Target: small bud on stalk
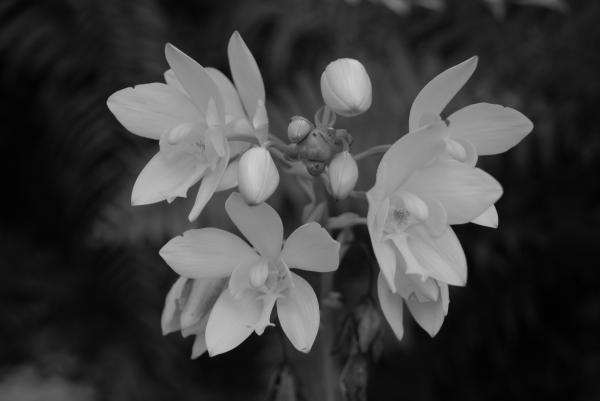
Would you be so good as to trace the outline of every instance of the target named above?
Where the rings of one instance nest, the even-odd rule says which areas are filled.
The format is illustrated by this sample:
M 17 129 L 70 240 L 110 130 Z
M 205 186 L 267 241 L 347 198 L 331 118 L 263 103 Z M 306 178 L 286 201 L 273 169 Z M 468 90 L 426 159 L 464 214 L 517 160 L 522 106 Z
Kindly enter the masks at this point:
M 254 147 L 243 154 L 240 159 L 238 170 L 238 188 L 244 199 L 249 205 L 255 205 L 263 202 L 271 196 L 279 184 L 279 176 L 278 171 L 269 151 L 263 147 Z
M 301 141 L 315 128 L 313 123 L 307 119 L 303 117 L 299 116 L 293 116 L 289 124 L 287 132 L 289 141 L 293 143 L 297 143 Z
M 358 179 L 359 172 L 357 164 L 351 154 L 347 151 L 344 151 L 337 154 L 333 159 L 329 165 L 329 177 L 333 196 L 338 200 L 346 198 L 354 188 Z
M 351 117 L 361 114 L 370 108 L 372 101 L 372 87 L 370 79 L 363 65 L 355 59 L 343 58 L 331 62 L 326 68 L 321 77 L 321 90 L 323 98 L 328 107 L 338 114 L 347 117 Z

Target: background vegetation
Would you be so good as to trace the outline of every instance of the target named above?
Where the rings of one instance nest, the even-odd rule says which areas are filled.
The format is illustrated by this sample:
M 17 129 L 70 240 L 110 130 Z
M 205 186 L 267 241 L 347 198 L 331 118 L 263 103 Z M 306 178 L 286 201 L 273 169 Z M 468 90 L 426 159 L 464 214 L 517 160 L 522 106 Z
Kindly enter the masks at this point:
M 169 238 L 187 229 L 188 200 L 131 209 L 128 198 L 134 179 L 156 145 L 124 131 L 105 106 L 108 95 L 123 87 L 159 80 L 166 67 L 162 46 L 171 41 L 203 64 L 227 70 L 226 43 L 233 30 L 239 30 L 258 60 L 266 82 L 274 131 L 282 135 L 291 114 L 312 115 L 319 102 L 318 80 L 325 65 L 339 56 L 362 59 L 374 80 L 373 110 L 348 124 L 356 140 L 354 152 L 377 143 L 389 143 L 406 132 L 409 104 L 422 85 L 442 70 L 477 53 L 480 57 L 479 69 L 449 109 L 478 101 L 496 102 L 519 109 L 535 123 L 535 130 L 522 144 L 505 155 L 479 161 L 504 185 L 505 194 L 498 204 L 501 225 L 497 231 L 473 226 L 458 227 L 470 266 L 469 286 L 452 291 L 450 313 L 439 335 L 433 339 L 409 321 L 405 340 L 398 344 L 384 324 L 380 338 L 381 357 L 371 361 L 368 395 L 371 400 L 591 400 L 600 398 L 600 330 L 599 211 L 600 131 L 600 80 L 600 3 L 595 1 L 541 2 L 486 0 L 411 1 L 275 0 L 253 1 L 80 0 L 3 0 L 0 4 L 0 169 L 2 173 L 0 264 L 0 400 L 235 400 L 284 399 L 286 390 L 297 388 L 299 399 L 314 399 L 314 378 L 306 374 L 313 361 L 288 349 L 293 370 L 277 371 L 283 358 L 276 329 L 251 339 L 232 354 L 190 361 L 191 343 L 175 335 L 162 338 L 158 322 L 165 294 L 176 277 L 158 256 L 157 249 Z M 336 285 L 352 306 L 367 286 L 369 252 L 356 250 L 344 260 Z M 272 203 L 284 214 L 296 216 L 303 200 L 298 189 L 288 183 Z M 197 224 L 228 226 L 220 201 Z M 366 160 L 359 187 L 368 188 L 377 160 Z M 363 205 L 349 201 L 335 206 L 340 210 L 361 210 Z M 366 232 L 357 228 L 355 238 L 365 241 Z M 336 357 L 343 366 L 346 356 L 338 350 Z M 544 8 L 523 3 L 545 3 Z

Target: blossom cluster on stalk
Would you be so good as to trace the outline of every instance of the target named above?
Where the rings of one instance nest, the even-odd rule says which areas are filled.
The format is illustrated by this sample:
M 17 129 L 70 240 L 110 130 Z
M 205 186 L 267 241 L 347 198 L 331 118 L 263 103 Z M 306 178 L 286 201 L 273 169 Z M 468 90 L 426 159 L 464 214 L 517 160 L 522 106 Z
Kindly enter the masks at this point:
M 317 108 L 313 120 L 304 116 L 291 116 L 286 141 L 270 132 L 263 81 L 258 65 L 238 32 L 233 33 L 227 48 L 232 79 L 214 68 L 202 66 L 169 43 L 164 50 L 170 69 L 164 73 L 165 83 L 154 82 L 120 90 L 108 97 L 108 108 L 129 132 L 158 141 L 158 152 L 148 162 L 133 185 L 131 204 L 144 205 L 187 196 L 188 189 L 200 183 L 188 220 L 196 220 L 216 191 L 233 190 L 223 208 L 245 239 L 227 231 L 208 227 L 191 229 L 167 242 L 158 253 L 179 276 L 166 297 L 161 323 L 164 334 L 180 330 L 183 336 L 195 336 L 192 358 L 207 352 L 212 356 L 234 349 L 254 332 L 260 336 L 272 323 L 272 310 L 277 310 L 277 322 L 295 348 L 307 353 L 314 343 L 320 325 L 319 300 L 309 283 L 291 269 L 325 273 L 337 270 L 342 247 L 328 232 L 365 222 L 380 272 L 376 287 L 381 309 L 397 338 L 402 339 L 404 303 L 417 323 L 433 336 L 439 331 L 449 306 L 449 286 L 464 286 L 468 277 L 464 252 L 450 225 L 472 223 L 497 228 L 498 216 L 494 206 L 503 189 L 493 177 L 476 167 L 478 157 L 501 153 L 513 147 L 533 129 L 530 120 L 514 109 L 487 103 L 472 104 L 443 119 L 442 110 L 473 74 L 478 60 L 474 57 L 445 71 L 428 83 L 414 100 L 409 117 L 409 132 L 388 146 L 379 146 L 355 155 L 351 151 L 353 133 L 335 127 L 337 116 L 348 118 L 367 112 L 373 102 L 371 81 L 363 64 L 353 59 L 337 59 L 326 66 L 320 81 L 324 105 Z M 277 189 L 281 179 L 295 180 L 309 198 L 301 216 L 303 223 L 284 240 L 283 223 L 277 212 L 266 202 Z M 366 198 L 369 207 L 365 218 L 347 213 L 329 219 L 328 202 L 353 195 Z M 360 159 L 377 153 L 385 149 L 373 185 L 368 191 L 356 191 Z

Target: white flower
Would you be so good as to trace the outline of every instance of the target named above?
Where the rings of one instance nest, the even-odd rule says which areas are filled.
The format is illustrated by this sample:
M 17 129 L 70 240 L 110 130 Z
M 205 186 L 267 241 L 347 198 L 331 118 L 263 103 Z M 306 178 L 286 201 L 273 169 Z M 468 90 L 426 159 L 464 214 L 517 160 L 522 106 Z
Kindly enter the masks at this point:
M 447 119 L 448 126 L 445 132 L 445 138 L 447 154 L 455 159 L 468 164 L 474 166 L 479 155 L 491 155 L 505 152 L 517 144 L 532 131 L 533 125 L 529 119 L 516 110 L 496 104 L 482 103 L 477 103 L 465 107 L 451 114 Z M 417 95 L 411 107 L 409 118 L 409 131 L 413 131 L 429 123 L 440 120 L 442 111 L 450 101 L 469 79 L 475 70 L 478 61 L 477 57 L 473 57 L 441 73 L 430 81 Z M 476 217 L 473 222 L 486 226 L 497 227 L 498 223 L 498 215 L 493 205 L 481 215 Z
M 335 60 L 328 65 L 322 75 L 320 83 L 322 95 L 325 102 L 335 113 L 348 117 L 355 116 L 363 113 L 370 108 L 372 100 L 372 88 L 369 76 L 364 67 L 358 60 L 347 58 Z
M 356 162 L 352 156 L 348 151 L 342 151 L 333 158 L 328 167 L 328 175 L 333 196 L 338 200 L 345 199 L 355 187 L 358 179 L 359 173 L 358 167 Z
M 269 151 L 262 147 L 255 147 L 246 151 L 240 158 L 238 169 L 238 188 L 247 203 L 251 205 L 255 205 L 263 202 L 273 194 L 279 183 L 279 173 Z
M 198 279 L 230 277 L 228 287 L 221 293 L 210 314 L 206 328 L 206 345 L 211 356 L 231 350 L 242 342 L 254 331 L 260 335 L 269 324 L 272 308 L 277 304 L 277 312 L 282 328 L 294 346 L 301 351 L 308 352 L 314 342 L 319 324 L 319 311 L 317 298 L 309 284 L 289 269 L 296 268 L 312 271 L 325 272 L 336 270 L 339 263 L 339 244 L 317 223 L 305 224 L 293 232 L 282 247 L 283 227 L 280 216 L 266 203 L 249 207 L 238 193 L 233 193 L 228 199 L 225 206 L 228 214 L 242 234 L 247 238 L 252 247 L 235 235 L 219 229 L 207 228 L 187 231 L 184 235 L 171 240 L 161 249 L 160 254 L 170 267 L 183 277 Z
M 247 144 L 236 142 L 228 143 L 227 138 L 241 134 L 254 134 L 263 142 L 268 134 L 268 121 L 264 104 L 265 100 L 264 84 L 256 63 L 237 31 L 232 36 L 228 49 L 230 64 L 236 87 L 217 69 L 205 68 L 170 44 L 164 49 L 170 68 L 165 74 L 166 83 L 152 83 L 124 89 L 113 94 L 107 101 L 108 106 L 118 120 L 132 133 L 160 141 L 160 150 L 145 167 L 136 180 L 132 193 L 132 205 L 149 204 L 166 200 L 171 203 L 176 197 L 186 197 L 188 189 L 197 182 L 201 181 L 196 200 L 189 216 L 190 221 L 196 219 L 215 191 L 228 189 L 237 186 L 237 163 L 231 158 L 248 148 Z
M 439 159 L 439 154 L 443 151 L 445 123 L 439 122 L 426 126 L 399 139 L 384 155 L 378 168 L 375 186 L 367 194 L 369 205 L 367 223 L 374 252 L 381 270 L 380 296 L 384 314 L 392 326 L 402 321 L 389 316 L 402 311 L 392 310 L 390 306 L 405 301 L 418 323 L 432 335 L 438 331 L 447 310 L 447 285 L 465 285 L 467 276 L 466 261 L 460 244 L 449 224 L 460 224 L 470 221 L 492 205 L 502 194 L 501 186 L 490 176 L 481 170 L 453 160 Z M 402 327 L 393 327 L 397 335 L 401 332 Z

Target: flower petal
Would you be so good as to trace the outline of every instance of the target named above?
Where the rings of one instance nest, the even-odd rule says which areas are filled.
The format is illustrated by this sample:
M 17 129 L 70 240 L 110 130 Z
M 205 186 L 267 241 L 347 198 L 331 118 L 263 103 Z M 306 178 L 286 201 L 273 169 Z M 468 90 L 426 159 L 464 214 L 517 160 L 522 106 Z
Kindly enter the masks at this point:
M 227 167 L 229 158 L 229 147 L 225 145 L 224 149 L 225 153 L 224 156 L 218 159 L 216 167 L 205 174 L 200 185 L 196 199 L 188 218 L 190 221 L 194 221 L 200 214 L 219 186 L 219 185 Z
M 436 335 L 441 327 L 448 309 L 448 304 L 449 300 L 448 293 L 448 289 L 447 285 L 440 285 L 441 296 L 435 301 L 421 302 L 413 296 L 405 300 L 408 308 L 416 322 L 432 337 Z
M 206 332 L 206 344 L 210 356 L 214 356 L 228 351 L 236 347 L 240 344 L 253 332 L 255 324 L 258 320 L 262 311 L 262 302 L 257 297 L 257 293 L 253 291 L 245 291 L 239 299 L 235 299 L 228 290 L 224 290 L 216 302 L 211 312 L 207 323 Z
M 257 64 L 253 56 L 238 32 L 236 30 L 231 37 L 228 46 L 228 53 L 229 63 L 234 82 L 243 104 L 248 117 L 252 119 L 255 115 L 259 101 L 265 102 L 265 90 L 263 80 Z
M 182 276 L 191 278 L 224 277 L 230 275 L 234 268 L 240 264 L 245 263 L 254 258 L 258 259 L 258 255 L 239 237 L 226 231 L 214 228 L 190 229 L 181 236 L 175 237 L 162 247 L 159 254 L 172 269 Z
M 225 286 L 227 281 L 223 278 L 202 278 L 193 280 L 190 293 L 181 313 L 181 325 L 182 329 L 190 327 L 200 322 L 204 319 L 208 317 L 209 313 L 221 292 Z
M 183 123 L 202 121 L 201 115 L 187 97 L 171 86 L 161 83 L 149 83 L 123 89 L 116 92 L 108 98 L 107 105 L 110 110 L 124 127 L 129 131 L 137 135 L 158 140 L 163 133 Z
M 177 78 L 173 70 L 169 69 L 169 70 L 165 71 L 164 76 L 165 82 L 170 86 L 176 89 L 182 93 L 186 95 L 185 96 L 189 98 L 188 94 L 183 87 L 180 82 Z
M 250 206 L 245 203 L 241 194 L 235 192 L 230 195 L 225 203 L 225 208 L 229 216 L 239 230 L 261 255 L 270 259 L 274 259 L 278 257 L 281 251 L 283 236 L 283 225 L 281 219 L 276 211 L 269 205 L 265 203 L 261 203 L 255 206 Z
M 165 45 L 165 54 L 168 64 L 174 72 L 177 78 L 190 97 L 195 106 L 201 111 L 205 113 L 210 99 L 214 99 L 217 111 L 220 121 L 224 122 L 224 109 L 221 97 L 216 85 L 208 74 L 201 65 L 171 44 Z
M 433 278 L 449 284 L 460 286 L 465 284 L 463 280 L 452 265 L 451 262 L 438 253 L 430 244 L 417 236 L 407 235 L 403 233 L 391 237 L 406 264 L 406 273 L 420 276 L 423 282 L 428 278 Z
M 406 134 L 393 144 L 383 156 L 377 171 L 376 186 L 382 186 L 385 195 L 391 194 L 416 170 L 426 165 L 446 146 L 443 137 L 446 127 L 444 123 L 440 122 Z
M 448 215 L 448 224 L 461 224 L 471 221 L 482 213 L 499 199 L 502 194 L 502 187 L 494 178 L 480 169 L 470 167 L 462 163 L 452 160 L 445 160 L 430 165 L 415 173 L 405 184 L 405 189 L 425 198 L 436 199 L 442 203 Z
M 197 159 L 190 154 L 180 153 L 176 155 L 166 155 L 162 152 L 158 152 L 146 165 L 137 178 L 132 191 L 131 202 L 134 206 L 154 203 L 166 200 L 170 201 L 177 197 L 186 197 L 188 189 L 200 179 L 206 170 L 206 165 L 199 163 Z
M 216 192 L 221 191 L 225 191 L 233 188 L 238 185 L 238 177 L 237 173 L 239 164 L 239 159 L 235 159 L 237 160 L 230 161 L 226 168 L 220 181 L 216 189 Z
M 398 340 L 402 340 L 404 332 L 403 321 L 403 300 L 399 295 L 392 292 L 387 284 L 385 279 L 382 274 L 379 274 L 377 282 L 377 287 L 380 306 L 384 316 L 392 329 Z
M 505 152 L 517 144 L 532 131 L 533 125 L 529 119 L 516 110 L 496 104 L 478 103 L 460 109 L 448 117 L 449 125 L 449 136 L 454 139 L 463 139 L 474 145 L 480 155 L 491 155 Z
M 428 209 L 428 218 L 424 222 L 427 227 L 432 235 L 436 236 L 441 234 L 447 229 L 448 225 L 448 217 L 445 209 L 441 203 L 435 199 L 423 198 L 423 200 L 426 204 Z
M 467 266 L 465 254 L 461 245 L 453 230 L 449 226 L 440 235 L 430 235 L 424 227 L 420 226 L 413 226 L 407 230 L 411 238 L 418 239 L 420 251 L 416 250 L 413 243 L 409 238 L 409 245 L 417 258 L 423 264 L 427 263 L 438 264 L 440 269 L 450 268 L 459 278 L 459 284 L 445 280 L 440 277 L 433 277 L 449 284 L 458 285 L 465 285 L 467 280 Z
M 181 314 L 181 308 L 179 302 L 180 298 L 187 298 L 190 291 L 191 284 L 191 280 L 185 277 L 179 277 L 173 285 L 166 296 L 165 303 L 161 317 L 161 327 L 163 336 L 176 331 L 181 330 L 180 318 Z
M 473 223 L 484 226 L 492 228 L 497 228 L 499 219 L 497 211 L 494 204 L 487 209 L 480 215 L 471 221 Z
M 427 113 L 436 115 L 440 115 L 442 111 L 450 101 L 468 80 L 476 69 L 478 58 L 475 56 L 459 64 L 444 71 L 431 80 L 418 94 L 412 104 L 409 116 L 409 130 L 412 131 L 418 128 L 422 117 Z
M 332 238 L 327 231 L 316 222 L 310 222 L 298 228 L 289 236 L 285 243 L 281 256 L 284 262 L 291 268 L 297 268 L 310 271 L 323 272 L 327 272 L 337 270 L 339 263 L 339 254 L 340 244 Z
M 204 331 L 205 331 L 205 326 L 202 333 L 200 333 L 196 334 L 196 337 L 193 344 L 192 350 L 191 359 L 195 359 L 199 357 L 205 353 L 207 351 L 206 338 Z
M 372 241 L 373 250 L 380 269 L 392 292 L 396 293 L 397 289 L 396 283 L 397 263 L 398 262 L 395 250 L 390 241 L 386 241 L 382 242 L 378 242 Z
M 238 93 L 232 82 L 220 71 L 211 67 L 206 67 L 205 70 L 215 84 L 220 94 L 223 102 L 225 117 L 225 122 L 227 123 L 234 120 L 242 119 L 247 120 L 248 118 L 244 110 Z
M 283 330 L 294 347 L 300 351 L 305 353 L 309 352 L 315 340 L 319 328 L 320 314 L 318 301 L 314 291 L 310 285 L 301 277 L 294 273 L 291 273 L 292 277 L 293 286 L 277 300 L 277 312 L 279 321 Z

